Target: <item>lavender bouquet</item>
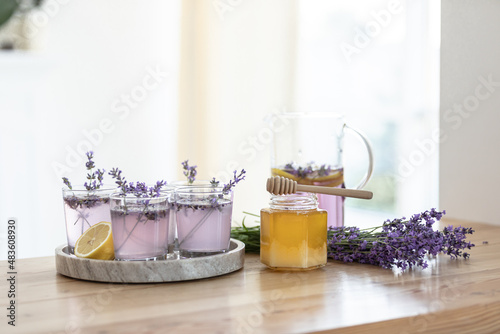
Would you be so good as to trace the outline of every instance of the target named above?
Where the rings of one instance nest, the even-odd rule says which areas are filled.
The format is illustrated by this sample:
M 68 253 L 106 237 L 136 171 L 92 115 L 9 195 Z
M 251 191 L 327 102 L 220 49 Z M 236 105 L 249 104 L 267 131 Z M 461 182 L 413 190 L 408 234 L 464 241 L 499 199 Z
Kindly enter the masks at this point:
M 189 185 L 193 184 L 193 183 L 195 180 L 197 173 L 197 169 L 196 171 L 197 165 L 190 166 L 189 164 L 189 160 L 185 160 L 185 161 L 180 164 L 183 166 L 183 174 L 187 177 L 187 181 Z
M 100 189 L 103 185 L 103 176 L 106 170 L 102 169 L 96 169 L 94 172 L 95 165 L 93 151 L 86 152 L 86 155 L 88 160 L 85 165 L 88 171 L 86 177 L 88 181 L 84 183 L 83 188 L 78 189 L 74 189 L 71 183 L 68 178 L 62 177 L 63 182 L 66 186 L 68 190 L 86 190 L 86 195 L 84 198 L 73 196 L 65 198 L 66 203 L 72 208 L 75 209 L 78 207 L 84 207 L 82 206 L 90 207 L 94 206 L 98 202 L 102 200 L 95 196 L 95 191 Z
M 460 257 L 467 259 L 471 255 L 463 251 L 475 246 L 466 240 L 467 235 L 475 232 L 471 228 L 447 226 L 443 231 L 436 231 L 432 227 L 435 222 L 440 220 L 445 213 L 432 209 L 413 216 L 408 220 L 404 218 L 384 221 L 383 225 L 362 230 L 356 227 L 340 227 L 330 228 L 328 235 L 328 254 L 332 259 L 348 262 L 366 263 L 380 266 L 384 268 L 392 268 L 393 265 L 404 270 L 416 266 L 424 268 L 428 266 L 424 256 L 428 255 L 435 256 L 440 253 L 448 254 L 453 260 Z

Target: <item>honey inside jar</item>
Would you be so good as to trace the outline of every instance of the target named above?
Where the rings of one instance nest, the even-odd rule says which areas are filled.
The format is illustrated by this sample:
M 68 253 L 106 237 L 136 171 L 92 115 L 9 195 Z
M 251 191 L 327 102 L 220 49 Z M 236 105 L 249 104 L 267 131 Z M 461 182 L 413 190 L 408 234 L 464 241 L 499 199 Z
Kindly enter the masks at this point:
M 317 209 L 317 202 L 314 195 L 309 194 L 305 195 L 294 194 L 286 196 L 273 196 L 270 208 L 261 210 L 261 242 L 260 257 L 262 263 L 273 269 L 284 270 L 307 270 L 317 268 L 325 265 L 327 261 L 327 211 Z

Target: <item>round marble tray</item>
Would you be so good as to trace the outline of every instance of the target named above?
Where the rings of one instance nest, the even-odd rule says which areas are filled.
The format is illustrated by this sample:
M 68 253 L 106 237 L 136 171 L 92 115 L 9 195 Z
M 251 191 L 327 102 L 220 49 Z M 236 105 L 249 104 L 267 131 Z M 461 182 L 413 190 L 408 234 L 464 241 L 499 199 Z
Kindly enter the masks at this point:
M 153 261 L 109 261 L 79 258 L 69 254 L 66 244 L 55 249 L 56 261 L 56 269 L 58 273 L 74 278 L 93 281 L 120 283 L 137 283 L 170 282 L 190 280 L 212 277 L 226 274 L 241 269 L 244 264 L 245 245 L 240 241 L 231 239 L 229 252 L 209 256 L 185 259 Z

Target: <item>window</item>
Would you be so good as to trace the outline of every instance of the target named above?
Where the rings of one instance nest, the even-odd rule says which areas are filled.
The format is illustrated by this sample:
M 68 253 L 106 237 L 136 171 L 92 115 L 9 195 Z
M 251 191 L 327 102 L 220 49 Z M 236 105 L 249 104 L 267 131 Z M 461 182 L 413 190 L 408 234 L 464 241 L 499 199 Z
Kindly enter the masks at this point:
M 345 225 L 358 225 L 362 222 L 375 223 L 394 216 L 410 215 L 417 211 L 435 207 L 437 203 L 437 167 L 438 145 L 432 138 L 438 126 L 440 1 L 408 1 L 360 0 L 356 1 L 300 0 L 298 14 L 298 33 L 296 71 L 295 101 L 296 109 L 302 111 L 329 111 L 345 114 L 347 123 L 365 133 L 371 141 L 374 150 L 375 170 L 371 180 L 365 189 L 374 191 L 374 198 L 370 201 L 347 199 Z M 367 163 L 362 146 L 353 137 L 345 136 L 344 161 L 347 187 L 353 187 L 362 176 Z

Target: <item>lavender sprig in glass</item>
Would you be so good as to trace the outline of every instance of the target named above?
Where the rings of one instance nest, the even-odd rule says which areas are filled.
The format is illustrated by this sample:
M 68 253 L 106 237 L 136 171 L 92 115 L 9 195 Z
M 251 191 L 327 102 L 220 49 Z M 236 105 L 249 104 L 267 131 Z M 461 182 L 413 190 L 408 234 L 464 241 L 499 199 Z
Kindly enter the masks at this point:
M 162 188 L 167 184 L 164 180 L 158 181 L 152 186 L 147 186 L 145 182 L 128 182 L 122 174 L 121 170 L 115 168 L 109 173 L 115 180 L 120 192 L 112 196 L 113 207 L 111 209 L 112 225 L 115 244 L 115 256 L 119 259 L 130 259 L 138 254 L 142 252 L 151 255 L 146 257 L 156 258 L 156 257 L 165 255 L 168 242 L 168 229 L 169 207 L 168 198 L 163 197 L 161 193 Z
M 122 171 L 117 168 L 113 168 L 108 174 L 114 179 L 116 180 L 115 183 L 116 183 L 118 188 L 120 188 L 122 193 L 125 194 L 127 193 L 128 186 L 125 177 L 122 176 Z
M 98 169 L 94 172 L 95 162 L 93 161 L 94 155 L 93 151 L 86 152 L 86 155 L 88 160 L 85 165 L 88 171 L 86 179 L 89 181 L 83 185 L 87 191 L 84 197 L 78 196 L 68 196 L 64 198 L 65 202 L 70 208 L 74 210 L 94 207 L 102 202 L 108 203 L 108 198 L 103 198 L 95 195 L 95 190 L 99 190 L 103 184 L 103 178 L 105 171 L 104 169 Z M 67 186 L 69 190 L 73 190 L 73 186 L 67 177 L 62 177 L 63 183 Z M 86 218 L 87 214 L 82 213 L 74 224 L 77 224 L 78 220 L 81 219 L 85 220 L 90 228 L 90 224 Z
M 196 165 L 192 166 L 189 166 L 188 161 L 190 160 L 185 160 L 185 161 L 181 163 L 183 167 L 184 172 L 182 173 L 187 177 L 188 183 L 188 184 L 192 184 L 195 180 L 197 173 L 196 169 L 197 167 Z
M 284 166 L 283 171 L 284 171 L 299 178 L 314 177 L 318 177 L 327 176 L 331 173 L 332 169 L 331 165 L 323 164 L 318 166 L 312 161 L 304 166 L 300 166 L 293 162 L 288 163 Z
M 211 207 L 216 208 L 220 206 L 220 200 L 223 199 L 224 195 L 225 195 L 229 194 L 232 189 L 233 188 L 241 181 L 245 179 L 246 170 L 242 169 L 239 174 L 238 176 L 237 174 L 237 170 L 234 170 L 233 175 L 233 179 L 228 182 L 230 183 L 225 184 L 222 188 L 222 193 L 215 196 L 215 195 L 210 199 L 211 203 Z M 216 185 L 217 187 L 220 181 L 216 181 L 215 177 L 214 177 L 211 182 L 212 186 Z
M 102 186 L 103 182 L 103 176 L 106 170 L 102 169 L 98 169 L 95 171 L 92 170 L 95 168 L 95 164 L 93 160 L 93 151 L 90 151 L 86 153 L 88 160 L 86 163 L 86 167 L 89 172 L 87 174 L 88 184 L 87 182 L 83 183 L 87 190 L 93 190 L 98 189 Z
M 103 178 L 105 171 L 104 169 L 98 169 L 95 171 L 92 170 L 95 168 L 95 162 L 93 161 L 94 155 L 93 151 L 86 152 L 86 155 L 88 160 L 85 165 L 88 171 L 86 179 L 89 181 L 84 183 L 84 187 L 89 191 L 99 189 L 103 184 Z M 68 178 L 62 177 L 63 182 L 70 190 L 73 189 L 71 183 Z
M 220 185 L 219 184 L 220 182 L 215 179 L 215 177 L 213 177 L 213 178 L 210 182 L 210 183 L 212 187 L 216 187 Z
M 246 172 L 243 168 L 238 175 L 236 169 L 233 173 L 233 179 L 229 181 L 229 183 L 224 185 L 222 192 L 225 194 L 228 194 L 231 190 L 233 188 L 241 181 L 245 179 L 245 176 Z
M 212 178 L 211 186 L 181 189 L 177 194 L 177 215 L 179 242 L 179 247 L 182 252 L 187 249 L 196 249 L 203 248 L 202 244 L 209 245 L 212 241 L 212 247 L 217 248 L 215 241 L 216 239 L 225 240 L 225 237 L 220 239 L 220 236 L 213 236 L 213 241 L 207 236 L 215 233 L 220 230 L 223 236 L 227 234 L 227 242 L 229 242 L 232 208 L 232 199 L 229 195 L 234 187 L 245 178 L 246 171 L 242 169 L 239 174 L 234 170 L 233 179 L 223 186 L 218 186 L 219 182 Z M 221 243 L 218 248 L 225 248 L 227 245 L 223 247 Z
M 103 189 L 103 181 L 105 169 L 95 169 L 94 152 L 90 151 L 86 153 L 87 159 L 85 165 L 87 170 L 86 181 L 82 187 L 74 187 L 66 176 L 61 179 L 67 188 L 63 189 L 63 196 L 66 220 L 66 228 L 68 240 L 68 245 L 71 251 L 77 239 L 84 231 L 96 223 L 110 220 L 109 209 L 109 193 L 110 189 Z

